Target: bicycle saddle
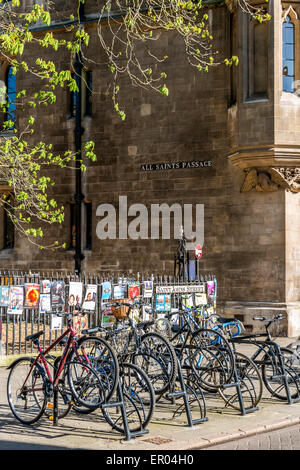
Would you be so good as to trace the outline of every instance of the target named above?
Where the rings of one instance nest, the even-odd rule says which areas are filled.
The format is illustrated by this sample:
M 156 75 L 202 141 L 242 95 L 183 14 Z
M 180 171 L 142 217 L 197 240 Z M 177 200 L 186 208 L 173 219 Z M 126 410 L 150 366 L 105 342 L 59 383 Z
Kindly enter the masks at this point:
M 146 322 L 141 322 L 136 325 L 137 330 L 138 329 L 142 329 L 150 326 L 154 324 L 154 321 L 144 321 Z
M 38 338 L 45 333 L 43 332 L 45 331 L 40 331 L 38 332 L 33 334 L 26 337 L 25 339 L 26 341 L 33 340 L 37 339 Z
M 218 322 L 222 323 L 222 324 L 230 322 L 236 322 L 238 321 L 234 318 L 228 318 L 222 317 L 218 317 Z

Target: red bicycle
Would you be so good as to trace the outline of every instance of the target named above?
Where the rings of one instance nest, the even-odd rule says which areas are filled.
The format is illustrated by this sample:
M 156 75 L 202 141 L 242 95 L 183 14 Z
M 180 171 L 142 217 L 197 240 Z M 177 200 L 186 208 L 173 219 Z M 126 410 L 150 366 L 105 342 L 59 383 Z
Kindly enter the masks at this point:
M 77 338 L 72 322 L 73 314 L 67 313 L 68 327 L 65 332 L 50 345 L 44 352 L 41 348 L 39 338 L 45 331 L 40 331 L 26 337 L 27 341 L 32 340 L 37 348 L 39 354 L 36 358 L 30 357 L 23 357 L 16 360 L 8 367 L 10 371 L 7 383 L 7 395 L 10 408 L 15 417 L 23 424 L 32 424 L 39 420 L 44 413 L 48 403 L 49 408 L 54 408 L 51 399 L 55 396 L 59 398 L 57 418 L 62 418 L 69 412 L 73 405 L 83 406 L 89 408 L 95 408 L 108 401 L 115 391 L 119 377 L 119 370 L 118 361 L 113 350 L 105 340 L 99 337 L 95 344 L 92 337 L 85 337 Z M 60 343 L 66 343 L 61 356 L 56 358 L 48 354 Z

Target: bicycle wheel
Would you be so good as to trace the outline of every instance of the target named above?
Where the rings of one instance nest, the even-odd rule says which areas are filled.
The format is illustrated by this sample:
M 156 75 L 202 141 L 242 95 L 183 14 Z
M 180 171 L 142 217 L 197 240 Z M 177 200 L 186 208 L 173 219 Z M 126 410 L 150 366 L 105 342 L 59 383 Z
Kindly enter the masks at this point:
M 162 364 L 168 375 L 168 380 L 165 384 L 159 391 L 156 389 L 156 394 L 161 394 L 165 392 L 175 381 L 178 373 L 178 369 L 176 353 L 174 348 L 170 341 L 162 335 L 153 331 L 152 333 L 147 333 L 141 336 L 139 345 L 138 350 L 136 354 L 144 354 L 155 358 Z
M 153 387 L 147 375 L 144 371 L 134 364 L 128 363 L 122 363 L 120 366 L 120 384 L 123 394 L 124 404 L 130 432 L 137 432 L 145 429 L 150 421 L 155 409 L 155 396 Z M 105 420 L 109 423 L 112 428 L 121 433 L 125 433 L 125 428 L 121 411 L 121 406 L 117 406 L 115 407 L 103 407 L 102 410 Z M 117 393 L 116 401 L 118 402 L 120 398 Z
M 168 338 L 170 340 L 172 336 L 172 325 L 170 321 L 166 318 L 164 318 L 162 317 L 155 320 L 154 327 L 155 331 L 156 331 Z
M 300 377 L 300 354 L 288 348 L 282 347 L 280 349 L 283 356 L 284 364 L 287 366 L 291 367 L 299 376 Z
M 227 383 L 229 383 L 232 377 L 234 369 L 234 357 L 233 352 L 227 340 L 218 332 L 210 329 L 202 329 L 193 333 L 190 342 L 185 348 L 189 363 L 204 388 L 215 389 Z
M 135 354 L 132 358 L 132 362 L 142 369 L 147 375 L 153 387 L 155 395 L 163 394 L 165 390 L 169 388 L 170 384 L 170 380 L 169 376 L 168 371 L 163 361 L 154 355 L 144 352 L 141 354 Z
M 92 367 L 86 363 L 74 360 L 66 363 L 66 368 L 69 386 L 75 402 L 88 408 L 94 408 L 98 407 L 105 402 L 107 390 L 104 388 L 97 371 Z
M 284 362 L 285 375 L 283 372 L 279 357 L 275 350 L 271 349 L 267 352 L 263 360 L 261 367 L 263 381 L 267 389 L 271 394 L 273 396 L 281 400 L 288 400 L 288 394 L 293 400 L 299 396 L 300 388 L 298 370 L 295 370 L 292 366 L 288 365 L 292 358 L 287 349 L 283 348 L 282 354 L 283 364 Z
M 33 366 L 34 358 L 21 358 L 12 366 L 8 377 L 7 386 L 7 395 L 10 408 L 15 417 L 23 424 L 32 424 L 39 420 L 43 414 L 45 409 L 47 400 L 45 382 L 45 372 L 42 366 L 38 364 Z
M 243 411 L 240 400 L 242 400 L 243 404 L 245 410 L 255 408 L 258 404 L 262 396 L 263 388 L 263 382 L 258 367 L 250 358 L 239 352 L 235 352 L 235 373 L 232 380 L 239 383 L 241 397 L 236 385 L 226 388 L 222 387 L 218 388 L 218 391 L 225 403 L 225 406 L 229 406 L 239 411 Z
M 68 415 L 72 408 L 72 403 L 73 399 L 71 391 L 68 386 L 67 375 L 64 368 L 59 379 L 57 387 L 58 395 L 58 405 L 57 403 L 58 411 L 58 419 L 62 419 Z M 49 418 L 53 415 L 53 399 L 52 402 L 48 401 L 46 405 L 45 411 L 45 415 Z M 53 378 L 61 360 L 61 355 L 54 360 L 53 367 L 54 372 L 52 375 Z
M 103 389 L 105 392 L 105 400 L 108 401 L 115 391 L 118 382 L 119 374 L 119 366 L 116 354 L 111 346 L 102 338 L 94 336 L 84 337 L 80 338 L 76 345 L 77 354 L 83 362 L 85 362 L 91 366 L 96 370 Z M 73 350 L 70 360 L 74 358 L 76 353 Z

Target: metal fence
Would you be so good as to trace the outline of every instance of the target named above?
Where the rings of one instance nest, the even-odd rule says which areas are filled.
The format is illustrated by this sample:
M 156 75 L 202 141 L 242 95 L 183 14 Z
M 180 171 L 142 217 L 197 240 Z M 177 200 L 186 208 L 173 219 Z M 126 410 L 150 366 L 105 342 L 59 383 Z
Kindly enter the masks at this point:
M 160 286 L 187 285 L 192 286 L 202 284 L 207 281 L 215 279 L 215 275 L 198 275 L 192 279 L 179 279 L 174 276 L 157 276 L 150 274 L 123 274 L 107 274 L 103 273 L 99 274 L 85 274 L 79 275 L 49 272 L 37 273 L 7 272 L 0 272 L 0 286 L 22 286 L 28 283 L 35 283 L 40 284 L 42 280 L 47 279 L 51 281 L 58 281 L 60 280 L 65 282 L 65 297 L 68 298 L 69 282 L 82 282 L 84 290 L 88 284 L 97 285 L 97 299 L 95 309 L 89 315 L 89 327 L 93 327 L 101 324 L 102 319 L 101 298 L 101 286 L 103 282 L 108 281 L 113 285 L 117 285 L 120 281 L 125 283 L 133 281 L 138 282 L 142 285 L 144 281 L 151 280 L 153 284 L 153 291 L 154 295 L 150 298 L 144 299 L 148 304 L 154 307 L 156 287 Z M 42 312 L 37 308 L 23 308 L 22 314 L 18 315 L 8 313 L 8 307 L 0 307 L 0 355 L 28 354 L 34 352 L 34 347 L 32 342 L 26 342 L 25 338 L 29 335 L 41 330 L 45 331 L 41 343 L 44 349 L 58 337 L 60 336 L 66 324 L 66 318 L 63 316 L 63 326 L 61 330 L 52 331 L 50 325 L 50 320 L 51 314 Z M 178 296 L 174 295 L 171 297 L 172 307 L 177 307 Z

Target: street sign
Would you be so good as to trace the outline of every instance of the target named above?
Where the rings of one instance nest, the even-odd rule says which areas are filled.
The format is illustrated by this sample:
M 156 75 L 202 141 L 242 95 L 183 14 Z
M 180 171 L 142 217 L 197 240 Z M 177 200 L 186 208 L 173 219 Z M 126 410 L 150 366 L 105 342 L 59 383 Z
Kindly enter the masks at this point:
M 197 244 L 195 250 L 195 255 L 197 259 L 200 259 L 202 255 L 202 248 L 200 244 Z

